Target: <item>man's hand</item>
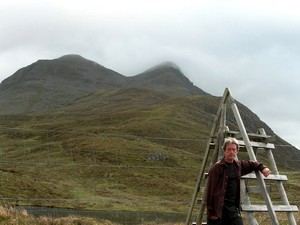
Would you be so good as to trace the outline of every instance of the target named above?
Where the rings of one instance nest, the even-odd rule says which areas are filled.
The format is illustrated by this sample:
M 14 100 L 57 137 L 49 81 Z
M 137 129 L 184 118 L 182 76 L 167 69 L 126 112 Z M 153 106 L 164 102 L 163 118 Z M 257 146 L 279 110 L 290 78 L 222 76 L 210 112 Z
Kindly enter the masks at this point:
M 265 177 L 269 176 L 269 175 L 271 172 L 272 171 L 268 168 L 264 168 L 262 172 L 262 173 Z
M 219 218 L 216 216 L 211 216 L 210 219 L 213 220 L 217 220 Z

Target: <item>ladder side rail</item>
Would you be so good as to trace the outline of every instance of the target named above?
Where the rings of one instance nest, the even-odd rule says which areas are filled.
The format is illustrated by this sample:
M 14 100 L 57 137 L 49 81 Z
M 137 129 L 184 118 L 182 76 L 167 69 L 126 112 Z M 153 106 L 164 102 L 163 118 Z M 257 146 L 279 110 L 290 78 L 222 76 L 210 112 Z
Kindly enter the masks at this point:
M 276 161 L 275 160 L 271 149 L 265 149 L 268 159 L 269 160 L 271 169 L 273 174 L 278 175 L 280 174 L 276 165 Z M 290 204 L 282 181 L 277 181 L 277 187 L 281 197 L 281 199 L 284 204 L 289 206 Z M 287 215 L 289 222 L 290 225 L 297 225 L 293 212 L 287 212 Z M 259 132 L 260 134 L 265 135 L 266 135 L 265 131 L 264 129 L 260 129 Z
M 200 187 L 201 183 L 201 180 L 203 176 L 207 161 L 210 150 L 210 144 L 213 140 L 213 136 L 214 137 L 216 133 L 217 125 L 219 124 L 221 115 L 222 112 L 226 103 L 227 99 L 229 95 L 229 89 L 226 88 L 225 90 L 215 118 L 212 129 L 211 131 L 209 140 L 207 144 L 205 153 L 199 172 L 193 194 L 185 224 L 185 225 L 189 225 L 191 218 L 193 210 L 197 197 L 198 191 Z
M 251 201 L 247 191 L 245 179 L 241 179 L 240 183 L 241 187 L 241 200 L 242 204 L 251 205 Z M 249 225 L 259 225 L 257 220 L 256 219 L 254 215 L 254 212 L 246 212 L 246 216 Z M 255 151 L 255 155 L 257 155 L 258 150 L 256 147 Z
M 281 197 L 281 199 L 284 204 L 289 206 L 290 204 L 282 181 L 276 181 L 277 186 L 279 193 Z M 271 163 L 271 170 L 275 173 L 273 174 L 279 175 L 279 174 L 274 157 L 271 150 L 270 149 L 266 149 L 267 154 L 268 158 Z M 287 215 L 289 222 L 290 225 L 297 225 L 293 212 L 287 212 Z
M 218 109 L 217 112 L 213 125 L 210 135 L 210 137 L 214 136 L 217 131 L 217 125 L 219 125 L 219 123 L 221 116 L 222 112 L 226 106 L 226 102 L 228 101 L 227 98 L 228 98 L 230 93 L 228 88 L 225 89 L 225 90 L 222 98 Z
M 223 105 L 221 115 L 220 128 L 218 132 L 218 150 L 218 159 L 222 158 L 223 156 L 222 146 L 224 141 L 225 136 L 225 132 L 230 129 L 226 126 L 226 102 L 224 102 Z M 214 159 L 214 163 L 215 162 L 218 160 Z
M 205 213 L 206 201 L 206 196 L 207 186 L 207 182 L 206 182 L 204 191 L 203 195 L 203 199 L 202 199 L 199 211 L 199 213 L 196 219 L 196 225 L 201 225 L 203 221 L 204 211 Z
M 257 161 L 248 136 L 246 132 L 246 130 L 242 121 L 241 117 L 234 99 L 231 94 L 231 99 L 230 99 L 232 110 L 236 119 L 239 129 L 241 133 L 249 156 L 251 160 Z M 279 225 L 279 223 L 270 197 L 267 191 L 262 175 L 259 171 L 255 171 L 256 175 L 258 179 L 258 182 L 262 190 L 263 197 L 264 197 L 270 216 L 273 225 Z
M 246 185 L 244 180 L 241 180 L 241 198 L 242 204 L 251 205 L 251 202 L 248 194 L 246 190 Z M 246 215 L 248 222 L 249 225 L 259 225 L 255 217 L 254 218 L 254 213 L 252 212 L 246 212 Z
M 213 140 L 213 138 L 209 138 L 206 149 L 199 172 L 196 183 L 193 194 L 191 202 L 189 207 L 188 214 L 186 220 L 185 225 L 189 225 L 191 218 L 194 206 L 196 202 L 197 197 L 200 187 L 202 178 L 204 174 L 204 170 L 206 166 L 206 165 L 210 150 L 210 144 Z
M 222 112 L 222 119 L 221 126 L 218 133 L 217 143 L 216 143 L 212 158 L 210 165 L 210 168 L 214 165 L 220 156 L 222 151 L 222 146 L 225 132 L 225 117 L 226 107 L 224 104 L 224 109 Z M 203 221 L 203 217 L 206 205 L 206 197 L 207 185 L 207 181 L 206 179 L 205 187 L 203 195 L 203 199 L 202 199 L 199 211 L 196 222 L 196 225 L 201 225 Z

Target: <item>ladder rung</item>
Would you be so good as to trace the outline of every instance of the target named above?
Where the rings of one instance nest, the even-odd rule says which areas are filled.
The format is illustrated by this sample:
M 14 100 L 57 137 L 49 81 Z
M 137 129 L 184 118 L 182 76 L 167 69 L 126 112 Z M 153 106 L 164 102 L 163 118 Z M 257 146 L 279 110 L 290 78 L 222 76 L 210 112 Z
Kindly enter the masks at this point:
M 271 174 L 267 177 L 265 177 L 263 176 L 264 179 L 269 180 L 285 181 L 289 180 L 288 179 L 286 175 L 277 175 Z M 240 178 L 244 179 L 257 179 L 256 175 L 255 173 L 251 173 L 246 175 L 245 175 Z M 208 177 L 208 173 L 204 173 L 204 178 L 207 179 Z
M 265 142 L 263 143 L 274 142 L 276 140 L 275 136 L 272 136 L 263 134 L 251 133 L 246 134 L 248 135 L 249 140 L 259 142 Z M 228 131 L 226 132 L 228 136 L 235 137 L 237 139 L 243 138 L 242 137 L 242 136 L 240 132 L 234 131 Z
M 261 187 L 257 185 L 253 186 L 248 186 L 246 187 L 247 191 L 247 192 L 252 193 L 261 193 Z M 266 185 L 266 188 L 268 192 L 271 192 L 271 185 Z
M 257 148 L 275 149 L 275 148 L 274 144 L 270 143 L 266 143 L 260 142 L 250 141 L 251 146 Z M 240 147 L 244 147 L 245 145 L 244 141 L 240 140 L 238 140 L 238 145 L 239 143 Z
M 226 134 L 231 137 L 235 137 L 236 135 L 240 133 L 241 132 L 229 130 L 225 132 L 227 133 Z
M 263 176 L 264 179 L 269 180 L 285 181 L 289 180 L 288 179 L 286 175 L 277 175 L 271 174 L 267 177 L 265 177 Z M 246 175 L 245 175 L 240 178 L 245 179 L 255 179 L 257 178 L 256 175 L 257 174 L 251 173 Z
M 253 133 L 248 133 L 248 136 L 251 141 L 257 141 L 267 143 L 268 141 L 273 142 L 271 141 L 275 141 L 275 137 L 273 136 L 261 134 Z
M 250 139 L 250 140 L 260 142 L 267 143 L 271 143 L 276 141 L 276 137 L 274 136 L 263 135 L 259 134 L 255 134 L 252 136 L 251 136 L 252 134 L 248 134 L 248 135 Z
M 266 205 L 242 205 L 242 211 L 255 212 L 267 212 L 268 210 Z M 273 205 L 274 211 L 279 212 L 297 212 L 299 211 L 297 206 L 295 205 Z

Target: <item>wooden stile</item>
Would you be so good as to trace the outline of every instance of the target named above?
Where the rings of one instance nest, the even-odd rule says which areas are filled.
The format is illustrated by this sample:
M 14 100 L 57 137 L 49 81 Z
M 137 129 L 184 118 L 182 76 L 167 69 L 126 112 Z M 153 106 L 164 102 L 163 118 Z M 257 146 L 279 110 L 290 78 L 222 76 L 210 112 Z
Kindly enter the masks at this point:
M 242 177 L 241 184 L 241 209 L 246 215 L 249 225 L 259 225 L 253 212 L 265 212 L 269 214 L 272 225 L 279 225 L 279 224 L 276 212 L 286 212 L 288 217 L 289 225 L 297 225 L 293 213 L 299 211 L 298 207 L 294 205 L 290 205 L 283 184 L 283 182 L 288 180 L 287 176 L 279 174 L 272 152 L 275 148 L 274 144 L 271 143 L 275 141 L 275 137 L 267 135 L 261 127 L 257 133 L 247 133 L 237 107 L 236 103 L 229 90 L 226 88 L 220 103 L 208 141 L 205 153 L 202 162 L 197 180 L 189 207 L 185 225 L 197 225 L 206 224 L 204 217 L 205 209 L 206 177 L 207 179 L 207 164 L 210 158 L 210 166 L 212 166 L 216 161 L 222 157 L 222 152 L 221 147 L 225 137 L 233 137 L 238 139 L 241 149 L 245 149 L 250 160 L 257 161 L 256 154 L 258 150 L 264 150 L 267 154 L 268 159 L 272 173 L 267 177 L 263 177 L 260 172 L 251 173 Z M 230 105 L 239 129 L 239 131 L 229 131 L 226 125 L 226 109 L 227 105 Z M 261 192 L 265 203 L 264 205 L 251 204 L 249 192 Z M 269 192 L 274 189 L 277 189 L 282 203 L 278 205 L 274 205 L 270 197 Z M 258 184 L 258 186 L 247 186 L 248 181 L 255 180 Z M 272 189 L 270 185 L 266 185 L 265 180 L 269 182 L 275 182 L 277 187 Z M 197 218 L 196 222 L 191 222 L 192 215 L 196 212 L 197 214 Z M 195 209 L 195 205 L 200 203 L 199 209 Z M 198 197 L 198 193 L 202 193 L 201 199 Z M 205 181 L 205 184 L 201 186 L 202 181 Z

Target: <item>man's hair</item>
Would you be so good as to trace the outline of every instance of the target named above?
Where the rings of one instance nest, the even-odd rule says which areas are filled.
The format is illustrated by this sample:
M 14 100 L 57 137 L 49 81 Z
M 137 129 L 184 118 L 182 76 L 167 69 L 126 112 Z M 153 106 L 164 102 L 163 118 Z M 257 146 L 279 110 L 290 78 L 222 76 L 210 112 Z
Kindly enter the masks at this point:
M 226 146 L 229 144 L 235 144 L 237 148 L 237 152 L 239 150 L 239 146 L 238 141 L 237 139 L 230 137 L 229 138 L 225 138 L 224 141 L 222 148 L 224 152 L 226 150 Z

